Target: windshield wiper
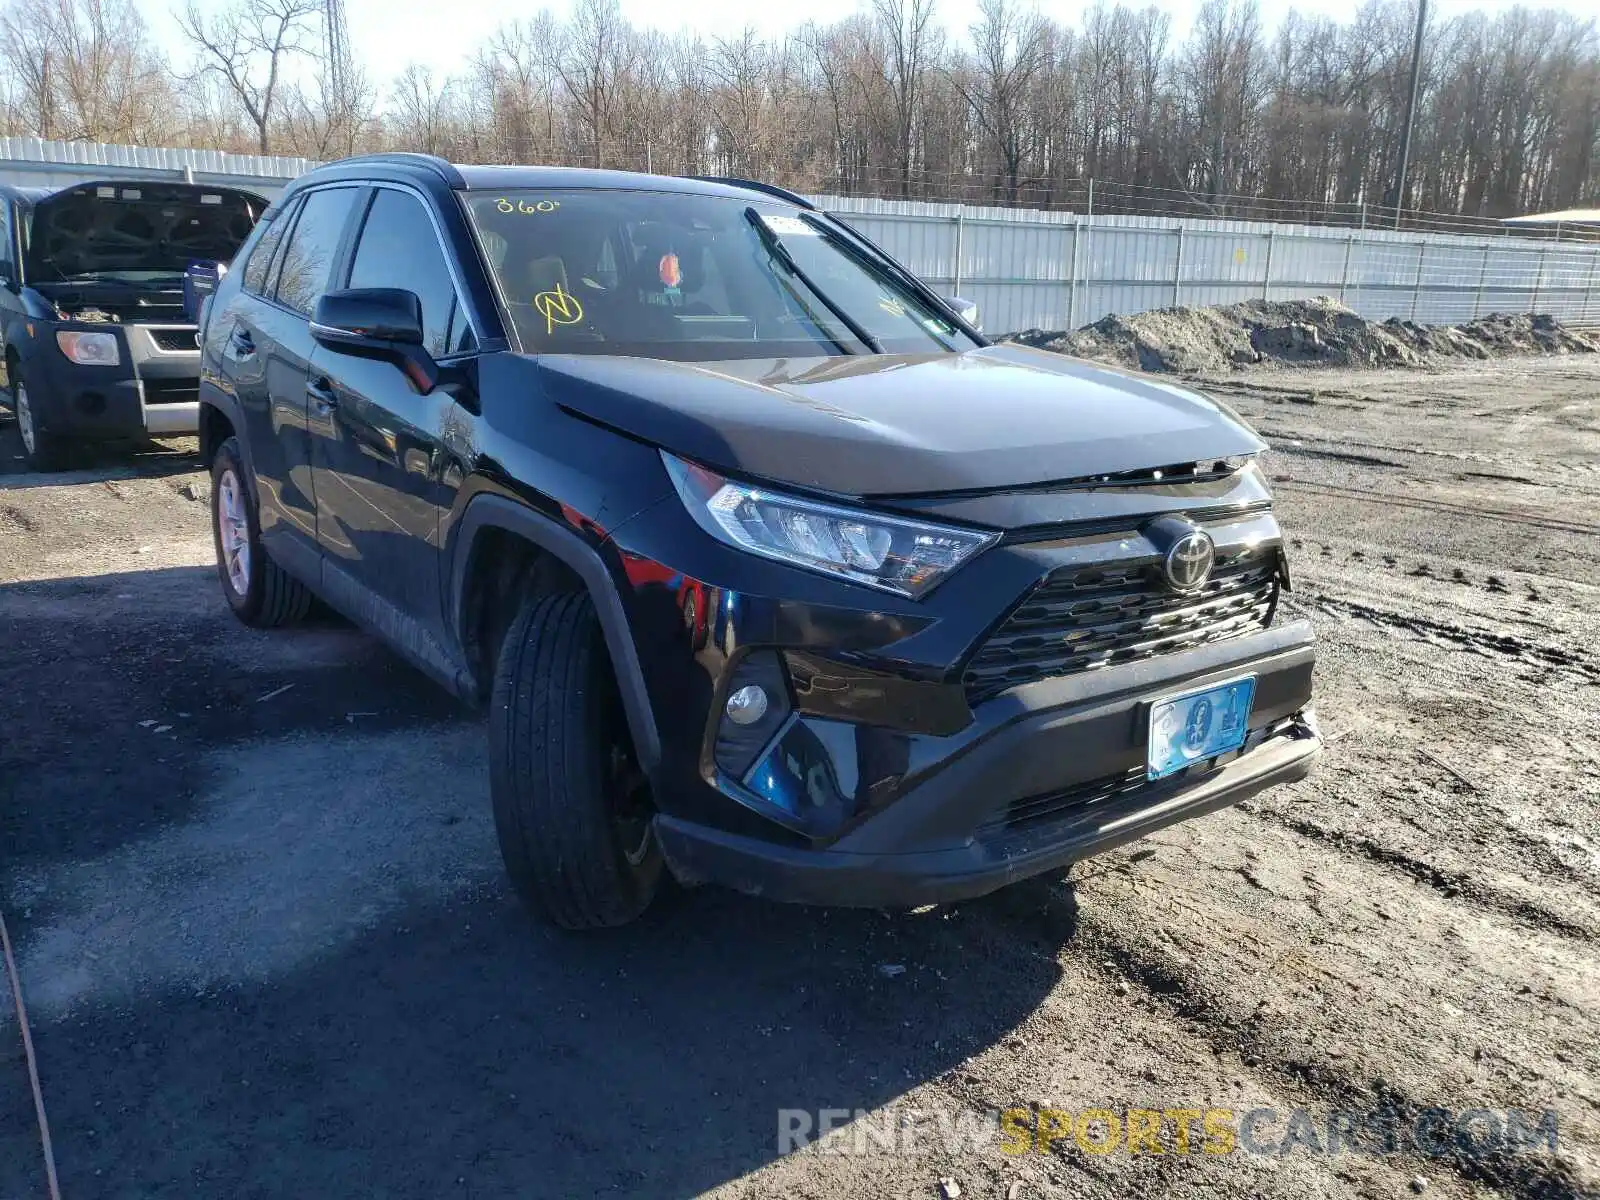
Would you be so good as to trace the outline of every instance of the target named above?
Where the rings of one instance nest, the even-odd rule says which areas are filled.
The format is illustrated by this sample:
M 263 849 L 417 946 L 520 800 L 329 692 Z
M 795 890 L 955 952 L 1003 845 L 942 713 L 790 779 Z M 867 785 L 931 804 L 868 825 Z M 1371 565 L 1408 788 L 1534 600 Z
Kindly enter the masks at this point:
M 881 281 L 887 276 L 888 282 L 897 283 L 914 295 L 931 297 L 935 302 L 940 300 L 925 285 L 888 258 L 881 259 L 844 232 L 827 224 L 808 213 L 800 213 L 800 220 L 814 230 L 824 239 Z M 947 349 L 954 350 L 955 346 L 930 330 L 930 334 Z M 934 307 L 935 313 L 939 311 L 941 302 Z
M 807 273 L 800 267 L 776 233 L 766 224 L 760 212 L 752 206 L 745 210 L 745 219 L 756 231 L 767 252 L 805 286 L 849 331 L 856 338 L 874 354 L 883 354 L 883 349 L 878 341 L 813 282 Z

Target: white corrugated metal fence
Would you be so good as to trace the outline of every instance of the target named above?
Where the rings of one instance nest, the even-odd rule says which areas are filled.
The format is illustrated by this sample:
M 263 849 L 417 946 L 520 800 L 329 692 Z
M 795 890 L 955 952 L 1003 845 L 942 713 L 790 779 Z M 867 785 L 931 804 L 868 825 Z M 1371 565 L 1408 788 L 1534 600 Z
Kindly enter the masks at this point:
M 1080 214 L 857 198 L 816 197 L 821 206 L 839 213 L 934 287 L 975 301 L 990 332 L 1072 328 L 1107 315 L 1180 305 L 1226 304 L 1252 298 L 1280 300 L 1332 296 L 1372 320 L 1394 317 L 1426 323 L 1455 323 L 1493 312 L 1545 312 L 1575 324 L 1600 325 L 1600 243 L 1575 244 L 1501 236 L 1411 233 L 1239 221 Z M 92 178 L 183 178 L 249 187 L 271 196 L 314 163 L 304 159 L 0 137 L 0 183 L 57 187 Z
M 1431 324 L 1463 322 L 1493 312 L 1542 312 L 1575 324 L 1600 324 L 1600 243 L 1575 244 L 1501 236 L 1412 233 L 1237 221 L 1105 216 L 853 198 L 816 197 L 821 206 L 838 213 L 932 285 L 976 302 L 989 331 L 1070 328 L 1108 315 L 1181 305 L 1216 305 L 1257 298 L 1283 301 L 1329 295 L 1370 319 L 1398 318 Z

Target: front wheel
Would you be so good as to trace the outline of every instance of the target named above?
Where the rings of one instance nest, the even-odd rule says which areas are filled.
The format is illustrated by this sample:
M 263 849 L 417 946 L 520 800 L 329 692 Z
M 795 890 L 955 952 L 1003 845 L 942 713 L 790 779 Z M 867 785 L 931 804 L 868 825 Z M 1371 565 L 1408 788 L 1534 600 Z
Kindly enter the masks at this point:
M 12 406 L 17 422 L 26 460 L 33 469 L 44 472 L 58 470 L 62 463 L 64 446 L 61 440 L 38 427 L 38 422 L 26 382 L 21 377 L 20 368 L 13 363 Z
M 636 761 L 620 697 L 590 598 L 584 594 L 530 596 L 502 643 L 493 689 L 490 726 L 491 788 L 498 841 L 510 879 L 525 903 L 560 927 L 577 930 L 623 925 L 640 915 L 651 902 L 664 869 L 654 837 L 648 785 Z
M 251 497 L 238 440 L 230 436 L 218 448 L 211 464 L 213 525 L 218 574 L 228 606 L 243 623 L 256 627 L 273 627 L 296 622 L 306 615 L 313 601 L 310 591 L 273 561 L 261 545 L 256 510 Z

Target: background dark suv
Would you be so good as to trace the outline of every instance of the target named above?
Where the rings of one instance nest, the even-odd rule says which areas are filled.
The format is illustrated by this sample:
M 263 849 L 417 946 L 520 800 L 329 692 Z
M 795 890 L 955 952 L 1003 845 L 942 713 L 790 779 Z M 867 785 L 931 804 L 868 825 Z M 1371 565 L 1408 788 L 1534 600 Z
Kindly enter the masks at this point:
M 184 275 L 191 264 L 225 262 L 233 257 L 268 204 L 252 192 L 201 184 L 106 179 L 55 189 L 0 187 L 0 354 L 5 370 L 6 401 L 16 414 L 26 457 L 36 469 L 53 469 L 75 441 L 136 439 L 165 434 L 193 434 L 198 418 L 196 324 L 184 305 Z
M 490 708 L 493 803 L 510 877 L 535 907 L 569 928 L 623 923 L 649 903 L 662 870 L 786 900 L 907 905 L 978 894 L 1305 774 L 1320 745 L 1309 707 L 1312 659 L 1308 624 L 1273 620 L 1288 574 L 1254 435 L 1224 407 L 1175 386 L 1017 346 L 991 345 L 947 303 L 848 228 L 796 197 L 754 184 L 542 168 L 461 168 L 417 155 L 334 163 L 298 180 L 269 212 L 214 296 L 203 332 L 201 440 L 212 467 L 219 574 L 232 609 L 250 624 L 278 624 L 305 613 L 314 591 L 463 697 Z

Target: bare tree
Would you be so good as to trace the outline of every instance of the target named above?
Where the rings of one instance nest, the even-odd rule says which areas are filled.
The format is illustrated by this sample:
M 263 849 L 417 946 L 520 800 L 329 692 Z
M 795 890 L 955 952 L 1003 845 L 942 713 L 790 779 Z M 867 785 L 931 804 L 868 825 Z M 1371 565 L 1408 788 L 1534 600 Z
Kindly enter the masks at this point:
M 376 93 L 363 70 L 348 64 L 339 75 L 336 87 L 328 65 L 322 64 L 316 75 L 313 88 L 290 87 L 282 94 L 280 143 L 294 153 L 317 160 L 335 159 L 353 154 L 367 139 L 368 130 L 375 124 Z
M 1041 65 L 1046 23 L 1035 13 L 1023 11 L 1016 0 L 981 0 L 979 21 L 971 27 L 974 46 L 974 71 L 963 89 L 976 119 L 991 141 L 1007 198 L 1016 201 L 1024 166 L 1025 139 L 1029 117 L 1026 101 L 1033 80 Z
M 607 141 L 614 133 L 619 107 L 619 96 L 633 61 L 633 31 L 622 16 L 617 0 L 579 0 L 572 20 L 565 52 L 555 67 L 572 103 L 574 117 L 582 135 L 587 165 L 605 166 Z
M 499 27 L 477 54 L 471 66 L 468 104 L 473 114 L 472 127 L 478 137 L 487 137 L 489 154 L 535 161 L 559 161 L 563 99 L 558 71 L 567 47 L 567 32 L 546 8 L 529 20 L 515 20 Z
M 0 15 L 0 41 L 13 83 L 15 107 L 34 133 L 43 138 L 102 141 L 142 141 L 166 137 L 174 126 L 172 95 L 164 62 L 152 45 L 144 21 L 129 0 L 45 0 L 41 4 L 15 5 Z
M 768 81 L 769 72 L 768 49 L 752 28 L 748 27 L 732 37 L 713 39 L 707 73 L 713 84 L 710 101 L 719 170 L 729 175 L 753 177 L 765 174 L 768 135 L 775 131 L 766 119 L 769 104 Z
M 1260 20 L 1256 0 L 1205 0 L 1200 9 L 1185 58 L 1184 75 L 1190 114 L 1198 144 L 1207 147 L 1208 189 L 1214 204 L 1219 194 L 1241 188 L 1245 156 L 1241 148 L 1255 113 L 1261 67 Z
M 453 115 L 453 81 L 448 78 L 437 80 L 430 68 L 412 62 L 400 73 L 390 91 L 390 119 L 392 135 L 408 148 L 431 154 L 445 155 L 451 149 L 457 130 Z
M 651 163 L 658 169 L 672 169 L 687 174 L 705 174 L 710 150 L 710 139 L 707 119 L 710 84 L 706 67 L 708 55 L 705 43 L 697 36 L 679 34 L 667 50 L 672 90 L 664 128 L 664 141 L 672 147 L 671 158 L 664 164 Z
M 304 52 L 321 8 L 319 0 L 241 0 L 208 19 L 192 0 L 178 20 L 181 32 L 196 50 L 199 72 L 218 76 L 248 117 L 257 134 L 258 152 L 270 154 L 271 136 L 287 59 Z
M 939 22 L 954 0 L 865 0 L 860 11 L 829 25 L 807 24 L 785 38 L 728 30 L 671 36 L 630 26 L 615 0 L 580 0 L 566 19 L 545 8 L 498 27 L 451 80 L 417 67 L 351 90 L 325 86 L 347 75 L 319 53 L 325 0 L 201 0 L 177 20 L 194 53 L 194 69 L 177 93 L 132 0 L 0 0 L 0 133 L 335 156 L 369 148 L 419 148 L 482 161 L 562 162 L 690 173 L 747 172 L 806 191 L 964 199 L 1053 207 L 1081 204 L 1092 177 L 1097 208 L 1310 219 L 1382 204 L 1394 175 L 1405 106 L 1415 0 L 1360 0 L 1349 12 L 1289 18 L 1269 37 L 1253 0 L 1203 0 L 1188 36 L 1174 40 L 1169 17 L 1143 0 L 1091 0 L 1071 22 L 1044 20 L 1027 0 L 984 0 L 971 31 L 947 36 Z M 1416 113 L 1409 205 L 1488 217 L 1600 202 L 1600 41 L 1595 20 L 1527 7 L 1494 14 L 1440 12 L 1429 28 Z
M 942 57 L 943 41 L 941 32 L 934 24 L 935 7 L 933 0 L 872 0 L 871 12 L 877 30 L 886 42 L 886 77 L 894 108 L 897 162 L 901 196 L 911 196 L 916 128 L 922 97 L 930 64 Z

